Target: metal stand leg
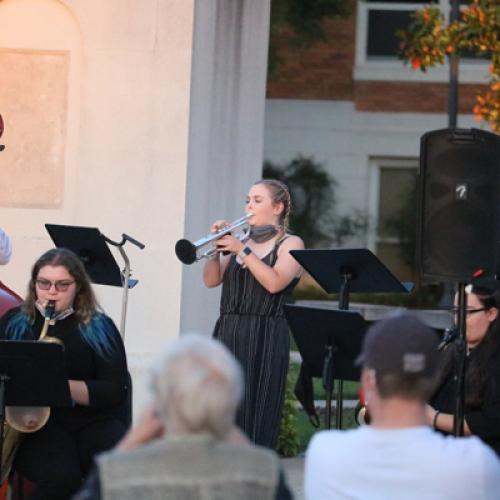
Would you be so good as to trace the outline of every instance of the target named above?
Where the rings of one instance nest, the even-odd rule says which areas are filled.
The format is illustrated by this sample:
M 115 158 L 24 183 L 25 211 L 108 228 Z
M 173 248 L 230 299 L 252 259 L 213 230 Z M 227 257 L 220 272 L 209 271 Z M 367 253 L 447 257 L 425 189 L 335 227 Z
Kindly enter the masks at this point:
M 128 294 L 131 271 L 130 270 L 130 262 L 123 248 L 123 247 L 127 241 L 133 244 L 139 248 L 144 250 L 145 245 L 131 237 L 123 233 L 121 242 L 116 242 L 103 235 L 103 237 L 107 243 L 117 247 L 125 263 L 125 267 L 122 273 L 123 287 L 122 304 L 122 308 L 120 326 L 120 333 L 123 340 L 125 336 L 125 330 L 128 298 Z
M 2 463 L 3 457 L 4 430 L 5 416 L 5 391 L 6 383 L 10 378 L 5 374 L 0 374 L 0 468 Z

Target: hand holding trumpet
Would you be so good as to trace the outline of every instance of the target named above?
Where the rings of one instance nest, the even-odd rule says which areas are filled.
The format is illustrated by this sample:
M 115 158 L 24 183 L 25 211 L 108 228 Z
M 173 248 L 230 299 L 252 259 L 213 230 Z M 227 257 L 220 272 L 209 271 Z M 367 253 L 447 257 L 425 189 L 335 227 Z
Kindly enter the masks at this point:
M 234 237 L 230 232 L 215 241 L 215 246 L 218 252 L 223 252 L 224 254 L 231 253 L 238 253 L 244 246 L 242 242 L 238 238 Z M 216 220 L 212 225 L 210 230 L 211 234 L 217 234 L 225 229 L 230 227 L 230 223 L 225 220 Z
M 215 245 L 217 252 L 221 252 L 225 255 L 230 254 L 228 253 L 238 254 L 245 246 L 240 237 L 234 237 L 231 233 L 227 233 L 215 241 Z M 226 229 L 231 227 L 231 223 L 230 223 L 225 220 L 216 220 L 212 225 L 210 231 L 212 234 L 216 234 Z M 252 214 L 248 214 L 249 218 Z
M 243 242 L 230 234 L 228 234 L 218 239 L 216 243 L 216 247 L 219 252 L 228 253 L 238 254 L 245 246 Z
M 248 220 L 254 214 L 248 214 L 230 224 L 223 220 L 218 220 L 212 224 L 209 236 L 200 239 L 192 243 L 186 239 L 177 240 L 175 251 L 178 258 L 185 264 L 191 264 L 205 258 L 210 258 L 216 255 L 220 252 L 237 252 L 243 248 L 242 242 L 247 240 L 249 232 L 249 225 Z
M 230 223 L 228 221 L 224 220 L 216 220 L 212 225 L 210 229 L 210 233 L 212 234 L 216 234 L 223 230 L 224 229 L 230 227 Z

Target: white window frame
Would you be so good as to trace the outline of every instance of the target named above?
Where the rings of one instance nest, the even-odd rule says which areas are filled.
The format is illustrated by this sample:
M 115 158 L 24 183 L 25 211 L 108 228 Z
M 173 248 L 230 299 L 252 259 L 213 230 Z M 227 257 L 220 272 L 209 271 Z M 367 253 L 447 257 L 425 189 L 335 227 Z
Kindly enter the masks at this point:
M 378 234 L 377 230 L 379 222 L 380 181 L 380 171 L 384 168 L 411 168 L 418 172 L 419 164 L 419 158 L 399 157 L 375 157 L 370 159 L 369 164 L 369 187 L 368 192 L 369 198 L 368 205 L 370 217 L 370 223 L 367 240 L 368 248 L 375 254 L 377 247 L 377 243 L 388 243 L 397 244 L 400 242 L 398 238 L 378 238 Z
M 356 44 L 355 49 L 355 64 L 353 74 L 354 80 L 397 81 L 447 82 L 449 78 L 449 64 L 440 65 L 430 69 L 425 73 L 419 70 L 414 71 L 400 59 L 389 57 L 375 60 L 367 57 L 368 14 L 370 10 L 405 10 L 414 11 L 428 5 L 424 3 L 406 3 L 368 2 L 364 0 L 357 0 Z M 489 79 L 488 62 L 471 59 L 461 59 L 459 70 L 459 82 L 464 83 L 488 83 Z M 438 0 L 438 5 L 448 20 L 450 10 L 449 0 Z

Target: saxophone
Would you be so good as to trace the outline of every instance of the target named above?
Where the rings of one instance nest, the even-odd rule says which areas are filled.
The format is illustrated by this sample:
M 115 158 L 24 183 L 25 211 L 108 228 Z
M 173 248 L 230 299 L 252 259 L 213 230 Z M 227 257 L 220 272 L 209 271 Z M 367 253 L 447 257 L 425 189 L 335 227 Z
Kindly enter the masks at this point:
M 23 433 L 28 433 L 35 432 L 42 428 L 47 422 L 50 416 L 50 407 L 37 407 L 7 406 L 5 409 L 5 419 L 2 452 L 2 461 L 0 469 L 0 485 L 8 477 Z M 53 318 L 55 311 L 55 301 L 49 301 L 45 309 L 44 316 L 44 323 L 38 341 L 56 343 L 63 345 L 59 339 L 48 335 L 48 330 Z

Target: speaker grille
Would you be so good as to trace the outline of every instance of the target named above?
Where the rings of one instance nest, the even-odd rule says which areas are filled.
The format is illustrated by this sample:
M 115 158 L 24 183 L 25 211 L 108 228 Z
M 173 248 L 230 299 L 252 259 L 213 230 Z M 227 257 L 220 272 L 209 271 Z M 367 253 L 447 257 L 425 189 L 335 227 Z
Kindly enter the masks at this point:
M 421 141 L 420 171 L 418 190 L 419 207 L 417 245 L 417 258 L 420 281 L 469 282 L 476 271 L 481 268 L 485 275 L 495 275 L 497 266 L 497 250 L 499 238 L 498 226 L 500 221 L 498 215 L 499 201 L 500 139 L 497 135 L 474 129 L 468 130 L 446 129 L 425 133 Z

